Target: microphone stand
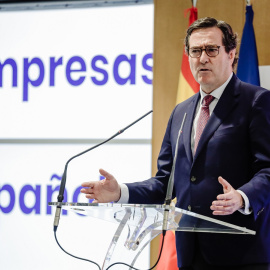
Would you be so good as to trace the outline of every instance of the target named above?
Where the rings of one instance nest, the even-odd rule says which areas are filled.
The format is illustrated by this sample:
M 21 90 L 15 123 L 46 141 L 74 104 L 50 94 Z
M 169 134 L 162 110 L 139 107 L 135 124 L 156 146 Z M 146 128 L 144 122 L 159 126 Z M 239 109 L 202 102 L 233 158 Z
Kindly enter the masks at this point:
M 178 145 L 180 137 L 182 133 L 182 130 L 186 117 L 187 114 L 185 113 L 179 130 L 177 139 L 176 144 L 175 151 L 172 168 L 168 183 L 167 191 L 165 201 L 165 206 L 164 213 L 162 230 L 163 232 L 163 237 L 165 236 L 167 229 L 168 220 L 169 214 L 170 205 L 172 200 L 172 195 L 174 183 L 174 179 L 175 167 L 176 162 L 178 153 Z
M 82 152 L 72 157 L 66 162 L 63 175 L 61 181 L 59 192 L 59 194 L 57 198 L 59 204 L 57 206 L 55 214 L 54 223 L 54 230 L 56 233 L 56 231 L 58 227 L 60 218 L 61 210 L 61 204 L 64 198 L 64 192 L 66 183 L 67 171 L 68 165 L 70 162 L 72 160 L 96 148 L 108 142 L 125 131 L 127 129 L 135 124 L 141 120 L 149 114 L 153 112 L 153 110 L 150 111 L 142 116 L 138 119 L 130 124 L 126 127 L 120 130 L 112 136 L 106 140 Z

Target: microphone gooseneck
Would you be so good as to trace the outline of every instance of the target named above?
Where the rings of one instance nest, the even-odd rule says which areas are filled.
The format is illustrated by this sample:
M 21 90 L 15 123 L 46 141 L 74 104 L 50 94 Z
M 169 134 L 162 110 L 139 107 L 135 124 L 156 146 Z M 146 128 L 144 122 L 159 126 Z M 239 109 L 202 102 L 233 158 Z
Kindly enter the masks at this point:
M 154 111 L 152 110 L 151 110 L 145 114 L 138 119 L 133 122 L 124 128 L 120 130 L 112 136 L 106 140 L 82 152 L 72 157 L 66 162 L 63 175 L 61 181 L 59 192 L 57 199 L 58 203 L 55 214 L 54 223 L 54 231 L 56 231 L 59 224 L 60 217 L 61 213 L 61 204 L 64 198 L 64 192 L 66 183 L 67 173 L 68 163 L 69 165 L 70 161 L 94 149 L 108 142 L 114 138 L 118 136 L 122 133 L 127 129 L 135 124 Z
M 168 183 L 166 196 L 165 201 L 165 206 L 163 220 L 163 224 L 162 228 L 163 234 L 164 236 L 166 234 L 168 221 L 170 205 L 172 201 L 172 195 L 174 183 L 174 179 L 175 167 L 176 162 L 178 153 L 178 145 L 180 137 L 181 136 L 183 127 L 186 117 L 187 114 L 185 113 L 178 133 L 175 149 L 175 152 L 173 161 L 172 168 L 169 179 Z

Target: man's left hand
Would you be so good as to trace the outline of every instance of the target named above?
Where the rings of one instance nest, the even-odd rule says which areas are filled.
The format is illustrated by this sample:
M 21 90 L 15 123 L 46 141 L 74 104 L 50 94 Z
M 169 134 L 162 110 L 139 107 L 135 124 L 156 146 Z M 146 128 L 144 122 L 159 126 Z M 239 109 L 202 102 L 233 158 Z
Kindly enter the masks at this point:
M 243 206 L 243 199 L 240 193 L 235 190 L 224 178 L 220 177 L 218 177 L 218 179 L 219 183 L 223 186 L 223 190 L 224 194 L 221 194 L 217 196 L 217 200 L 212 202 L 210 209 L 213 210 L 213 215 L 229 215 L 242 208 Z

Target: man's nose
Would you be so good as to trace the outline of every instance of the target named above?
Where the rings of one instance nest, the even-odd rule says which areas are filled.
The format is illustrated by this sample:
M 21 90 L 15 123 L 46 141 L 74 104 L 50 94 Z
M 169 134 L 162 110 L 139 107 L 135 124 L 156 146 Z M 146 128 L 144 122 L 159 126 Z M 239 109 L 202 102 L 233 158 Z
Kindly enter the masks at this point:
M 204 64 L 208 62 L 209 62 L 209 57 L 206 52 L 207 51 L 203 50 L 202 51 L 200 58 L 200 62 Z

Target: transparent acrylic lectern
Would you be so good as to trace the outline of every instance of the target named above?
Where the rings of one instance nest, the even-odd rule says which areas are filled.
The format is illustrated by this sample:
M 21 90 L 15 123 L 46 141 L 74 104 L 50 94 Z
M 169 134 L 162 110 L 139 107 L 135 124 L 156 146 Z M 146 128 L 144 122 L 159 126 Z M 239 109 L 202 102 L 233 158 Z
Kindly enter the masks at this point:
M 133 266 L 141 253 L 150 242 L 154 238 L 162 232 L 163 218 L 164 211 L 166 207 L 165 205 L 152 205 L 105 203 L 101 204 L 93 203 L 63 203 L 53 202 L 48 205 L 55 206 L 60 206 L 66 210 L 73 211 L 77 213 L 119 224 L 109 246 L 103 265 L 102 269 L 105 270 L 114 262 L 121 261 L 128 256 L 128 264 Z M 204 216 L 169 205 L 169 215 L 167 227 L 168 230 L 194 232 L 222 233 L 235 234 L 248 234 L 255 235 L 255 231 L 250 230 L 246 228 L 237 226 Z

